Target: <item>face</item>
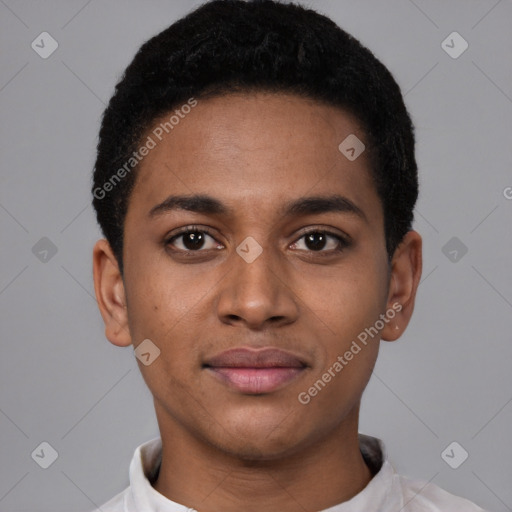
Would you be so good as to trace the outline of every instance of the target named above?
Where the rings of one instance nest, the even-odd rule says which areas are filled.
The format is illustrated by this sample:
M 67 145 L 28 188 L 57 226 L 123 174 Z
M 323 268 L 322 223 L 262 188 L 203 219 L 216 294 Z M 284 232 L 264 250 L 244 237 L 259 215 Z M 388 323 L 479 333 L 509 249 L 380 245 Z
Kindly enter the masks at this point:
M 390 266 L 386 254 L 382 206 L 372 181 L 365 152 L 351 162 L 337 147 L 351 133 L 364 142 L 364 133 L 354 118 L 341 110 L 291 95 L 255 93 L 198 100 L 197 106 L 158 142 L 141 163 L 125 220 L 124 280 L 116 278 L 112 295 L 120 304 L 103 313 L 104 318 L 115 316 L 118 324 L 126 323 L 126 329 L 107 328 L 107 335 L 114 344 L 136 346 L 148 338 L 161 352 L 150 365 L 138 364 L 153 395 L 160 427 L 182 428 L 210 445 L 237 456 L 270 459 L 294 452 L 319 440 L 347 423 L 356 424 L 359 401 L 374 366 L 381 335 L 404 329 L 404 310 L 391 318 L 386 313 L 401 295 L 413 288 L 417 276 L 407 270 L 401 273 L 399 259 Z M 109 262 L 101 266 L 98 247 L 94 261 L 97 290 L 101 287 L 100 268 L 107 269 Z M 113 277 L 117 269 L 110 254 L 110 273 Z

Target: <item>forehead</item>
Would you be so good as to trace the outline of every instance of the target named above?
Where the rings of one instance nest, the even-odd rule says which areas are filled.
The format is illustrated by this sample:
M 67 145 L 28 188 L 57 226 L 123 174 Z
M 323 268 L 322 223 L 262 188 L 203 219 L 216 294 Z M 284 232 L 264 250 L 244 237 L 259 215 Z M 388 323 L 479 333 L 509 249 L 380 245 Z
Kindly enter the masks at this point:
M 180 110 L 177 106 L 179 117 L 171 112 L 156 120 L 144 137 L 153 140 L 154 146 L 139 164 L 135 186 L 130 203 L 147 206 L 159 203 L 169 194 L 206 194 L 225 199 L 227 203 L 242 198 L 247 206 L 251 204 L 261 208 L 292 199 L 298 195 L 330 193 L 346 193 L 356 203 L 374 202 L 376 197 L 367 156 L 364 152 L 354 160 L 349 160 L 339 147 L 349 136 L 364 141 L 364 132 L 355 118 L 339 108 L 290 94 L 257 92 L 244 94 L 231 94 L 197 101 L 196 107 Z

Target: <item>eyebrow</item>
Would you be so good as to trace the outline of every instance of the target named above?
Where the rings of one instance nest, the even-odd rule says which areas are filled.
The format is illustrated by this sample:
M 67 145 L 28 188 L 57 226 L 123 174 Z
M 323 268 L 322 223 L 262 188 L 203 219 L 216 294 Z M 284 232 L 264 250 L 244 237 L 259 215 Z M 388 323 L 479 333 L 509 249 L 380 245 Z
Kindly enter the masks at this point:
M 302 197 L 285 203 L 281 208 L 280 215 L 285 217 L 334 212 L 354 214 L 367 222 L 368 220 L 363 210 L 346 197 L 339 195 L 331 195 L 329 196 L 312 196 Z M 235 213 L 232 209 L 214 197 L 202 194 L 196 194 L 194 195 L 173 195 L 169 196 L 162 202 L 154 206 L 149 212 L 149 217 L 152 218 L 176 210 L 185 210 L 208 215 L 231 216 Z

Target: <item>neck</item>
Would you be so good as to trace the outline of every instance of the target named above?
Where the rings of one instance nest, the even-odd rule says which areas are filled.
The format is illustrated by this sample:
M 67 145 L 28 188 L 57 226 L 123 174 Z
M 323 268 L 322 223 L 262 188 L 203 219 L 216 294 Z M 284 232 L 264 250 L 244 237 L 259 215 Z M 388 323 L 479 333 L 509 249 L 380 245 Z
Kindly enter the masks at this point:
M 162 440 L 162 463 L 158 477 L 152 486 L 161 494 L 171 500 L 204 512 L 245 510 L 249 512 L 265 510 L 269 512 L 316 511 L 325 509 L 348 500 L 364 489 L 372 477 L 359 449 L 357 426 L 358 408 L 336 430 L 304 448 L 278 459 L 266 460 L 247 460 L 229 454 L 199 439 L 182 426 L 164 414 L 155 403 Z

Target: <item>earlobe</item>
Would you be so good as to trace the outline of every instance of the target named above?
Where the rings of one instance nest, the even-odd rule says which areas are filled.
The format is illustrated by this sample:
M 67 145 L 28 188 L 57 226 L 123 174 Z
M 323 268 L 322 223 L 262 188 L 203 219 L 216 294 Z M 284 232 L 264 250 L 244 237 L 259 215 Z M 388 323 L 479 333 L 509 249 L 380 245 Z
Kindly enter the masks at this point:
M 96 299 L 103 319 L 105 324 L 105 334 L 108 340 L 115 345 L 120 346 L 129 346 L 131 343 L 131 337 L 129 331 L 125 292 L 123 281 L 116 258 L 106 239 L 101 239 L 96 242 L 93 251 L 93 271 Z
M 396 249 L 391 262 L 391 274 L 387 305 L 387 311 L 394 310 L 395 314 L 389 320 L 381 332 L 381 339 L 385 341 L 394 341 L 400 337 L 405 330 L 409 322 L 413 312 L 416 295 L 421 276 L 422 268 L 422 237 L 415 231 L 411 230 L 406 234 L 401 242 Z

